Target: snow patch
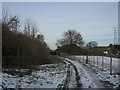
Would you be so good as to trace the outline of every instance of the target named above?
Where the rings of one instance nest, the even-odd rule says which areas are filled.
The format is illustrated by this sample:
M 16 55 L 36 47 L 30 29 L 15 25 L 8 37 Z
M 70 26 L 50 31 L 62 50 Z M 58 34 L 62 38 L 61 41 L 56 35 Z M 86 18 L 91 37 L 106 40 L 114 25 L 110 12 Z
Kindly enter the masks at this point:
M 5 88 L 57 88 L 58 85 L 62 83 L 62 81 L 66 79 L 66 75 L 67 69 L 66 64 L 61 63 L 59 64 L 55 64 L 49 65 L 51 64 L 45 65 L 36 66 L 39 68 L 39 69 L 32 71 L 31 75 L 26 75 L 22 77 L 20 77 L 16 75 L 12 75 L 5 73 L 3 73 L 3 79 L 2 83 L 3 82 L 2 86 Z
M 65 59 L 69 61 L 75 65 L 78 71 L 81 78 L 80 77 L 82 84 L 82 88 L 96 88 L 98 86 L 96 86 L 87 72 L 80 64 L 80 63 L 74 61 L 70 59 L 64 58 Z
M 107 85 L 109 86 L 107 87 L 118 88 L 120 85 L 119 79 L 120 75 L 118 74 L 119 72 L 119 68 L 118 66 L 119 62 L 118 64 L 119 59 L 117 58 L 112 58 L 112 74 L 110 74 L 110 57 L 104 57 L 104 70 L 102 70 L 102 56 L 89 56 L 88 62 L 90 63 L 88 64 L 85 63 L 86 59 L 86 56 L 71 56 L 69 57 L 73 59 L 73 62 L 79 62 L 79 67 L 82 66 L 81 68 L 86 67 L 88 67 L 83 69 L 85 70 L 84 71 L 87 69 L 87 72 L 91 72 L 86 68 L 88 68 L 92 70 L 96 75 L 94 76 L 97 76 L 100 80 L 100 82 L 102 82 Z M 97 63 L 97 57 L 98 59 L 98 66 Z M 91 75 L 86 76 L 88 77 Z M 82 70 L 81 71 L 82 73 Z M 94 77 L 93 78 L 94 80 Z

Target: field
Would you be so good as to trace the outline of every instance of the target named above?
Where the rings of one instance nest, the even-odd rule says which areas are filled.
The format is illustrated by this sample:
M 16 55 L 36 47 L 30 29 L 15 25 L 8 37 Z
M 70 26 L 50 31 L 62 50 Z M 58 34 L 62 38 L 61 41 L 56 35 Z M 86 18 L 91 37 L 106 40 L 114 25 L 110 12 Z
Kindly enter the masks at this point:
M 57 88 L 60 84 L 64 84 L 65 78 L 66 80 L 67 71 L 67 67 L 65 63 L 59 63 L 55 64 L 51 64 L 41 65 L 36 66 L 36 70 L 34 70 L 30 73 L 32 74 L 22 76 L 18 75 L 13 75 L 5 73 L 2 74 L 3 78 L 2 77 L 3 84 L 1 85 L 5 88 Z M 14 71 L 25 72 L 29 71 L 28 69 L 24 69 L 18 70 L 19 69 L 14 69 Z M 7 72 L 7 69 L 6 70 Z M 9 70 L 10 72 L 10 69 Z
M 92 67 L 96 67 L 96 68 L 107 72 L 110 73 L 110 69 L 111 69 L 111 73 L 114 74 L 119 74 L 119 65 L 118 64 L 120 63 L 119 58 L 112 58 L 112 62 L 110 57 L 98 56 L 88 56 L 88 60 L 88 64 L 92 66 Z M 85 56 L 72 56 L 74 57 L 78 60 L 83 63 L 86 63 L 86 59 L 87 57 Z
M 118 69 L 118 63 L 119 59 L 117 58 L 112 58 L 112 62 L 111 66 L 110 63 L 111 59 L 108 57 L 104 57 L 104 60 L 102 56 L 89 56 L 88 59 L 88 63 L 86 63 L 86 56 L 70 56 L 68 57 L 59 57 L 59 59 L 54 58 L 52 57 L 54 64 L 37 65 L 33 67 L 35 68 L 33 69 L 3 69 L 3 73 L 1 74 L 3 78 L 2 77 L 2 82 L 1 86 L 4 88 L 77 88 L 75 87 L 80 88 L 119 88 L 120 84 L 119 79 L 120 81 Z M 79 87 L 78 86 L 78 80 L 83 85 Z M 77 70 L 78 73 L 76 77 L 76 71 Z M 78 76 L 81 78 L 77 80 L 77 78 Z M 75 67 L 77 69 L 75 71 Z M 112 69 L 111 67 L 112 65 Z M 111 68 L 112 70 L 110 70 Z M 111 71 L 111 73 L 109 72 Z M 59 61 L 56 61 L 57 60 Z M 18 73 L 15 73 L 16 72 Z

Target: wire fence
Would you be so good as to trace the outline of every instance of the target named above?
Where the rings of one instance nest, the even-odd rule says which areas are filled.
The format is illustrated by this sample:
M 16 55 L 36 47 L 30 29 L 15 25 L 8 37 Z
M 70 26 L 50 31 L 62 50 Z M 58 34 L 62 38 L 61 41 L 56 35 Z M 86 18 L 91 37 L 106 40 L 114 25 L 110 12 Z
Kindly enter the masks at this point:
M 120 76 L 119 63 L 120 65 L 119 61 L 120 63 L 119 58 L 115 58 L 103 56 L 85 56 L 81 55 L 83 56 L 73 56 L 71 57 L 75 59 L 73 60 L 77 60 L 81 63 L 88 65 L 90 65 L 90 67 L 94 67 L 96 69 L 100 69 L 98 70 L 109 72 L 111 74 L 119 74 Z

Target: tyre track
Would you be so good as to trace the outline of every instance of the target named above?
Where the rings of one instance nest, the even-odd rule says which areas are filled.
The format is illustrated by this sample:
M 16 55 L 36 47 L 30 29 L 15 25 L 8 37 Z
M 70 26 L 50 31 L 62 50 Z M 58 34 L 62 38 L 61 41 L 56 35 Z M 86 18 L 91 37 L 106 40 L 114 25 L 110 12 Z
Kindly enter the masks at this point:
M 76 84 L 76 88 L 78 88 L 82 87 L 82 84 L 80 80 L 80 76 L 76 67 L 74 64 L 67 60 L 62 58 L 63 60 L 68 62 L 69 63 L 73 66 L 75 71 L 75 74 L 76 78 L 75 76 Z

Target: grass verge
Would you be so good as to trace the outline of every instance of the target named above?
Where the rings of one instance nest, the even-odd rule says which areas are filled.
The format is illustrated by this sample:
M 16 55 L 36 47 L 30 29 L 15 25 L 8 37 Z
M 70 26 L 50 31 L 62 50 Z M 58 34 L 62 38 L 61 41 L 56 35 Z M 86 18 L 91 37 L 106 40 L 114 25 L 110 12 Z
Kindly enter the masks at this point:
M 49 60 L 51 61 L 51 64 L 58 63 L 62 63 L 64 61 L 62 60 L 56 56 L 49 56 Z

